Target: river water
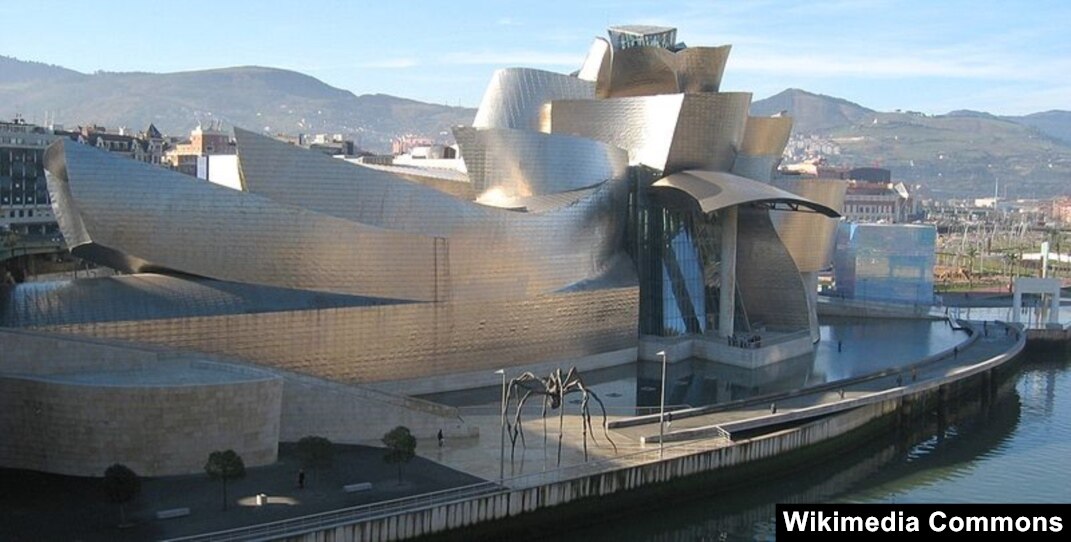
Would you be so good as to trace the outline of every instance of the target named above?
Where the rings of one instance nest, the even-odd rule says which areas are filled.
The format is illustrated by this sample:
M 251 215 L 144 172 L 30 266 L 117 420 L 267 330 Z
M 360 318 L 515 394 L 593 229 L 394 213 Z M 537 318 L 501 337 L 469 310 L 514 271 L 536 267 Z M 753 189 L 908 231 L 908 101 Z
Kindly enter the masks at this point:
M 792 474 L 761 481 L 747 487 L 718 488 L 711 495 L 669 504 L 653 504 L 649 511 L 630 510 L 627 516 L 605 518 L 605 522 L 569 533 L 564 539 L 579 541 L 636 541 L 685 542 L 725 540 L 765 540 L 774 538 L 774 505 L 780 502 L 1009 503 L 1071 502 L 1071 355 L 1066 350 L 1024 353 L 1011 389 L 989 404 L 967 402 L 945 417 L 932 416 L 916 422 L 902 434 L 867 442 L 862 448 L 831 457 L 829 461 L 797 470 Z

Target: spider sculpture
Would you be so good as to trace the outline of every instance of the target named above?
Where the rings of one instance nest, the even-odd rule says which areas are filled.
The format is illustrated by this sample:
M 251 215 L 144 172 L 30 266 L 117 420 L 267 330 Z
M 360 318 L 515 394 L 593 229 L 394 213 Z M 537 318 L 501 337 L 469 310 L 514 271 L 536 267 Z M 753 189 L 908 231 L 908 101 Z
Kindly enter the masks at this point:
M 521 437 L 522 447 L 526 445 L 521 419 L 522 411 L 526 403 L 533 395 L 542 396 L 542 417 L 544 425 L 544 447 L 546 444 L 546 417 L 548 409 L 559 409 L 559 425 L 557 455 L 557 462 L 560 467 L 563 432 L 565 396 L 572 393 L 582 393 L 580 404 L 582 422 L 584 458 L 588 459 L 587 437 L 590 431 L 594 440 L 589 407 L 589 399 L 593 398 L 599 405 L 602 411 L 604 435 L 616 453 L 616 445 L 610 437 L 607 428 L 607 419 L 605 407 L 598 395 L 586 387 L 577 370 L 574 366 L 564 376 L 561 369 L 557 369 L 545 378 L 539 378 L 530 372 L 526 372 L 510 381 L 507 391 L 506 403 L 508 406 L 513 399 L 517 399 L 517 405 L 512 422 L 507 422 L 507 432 L 511 441 L 511 462 L 513 459 L 517 438 Z

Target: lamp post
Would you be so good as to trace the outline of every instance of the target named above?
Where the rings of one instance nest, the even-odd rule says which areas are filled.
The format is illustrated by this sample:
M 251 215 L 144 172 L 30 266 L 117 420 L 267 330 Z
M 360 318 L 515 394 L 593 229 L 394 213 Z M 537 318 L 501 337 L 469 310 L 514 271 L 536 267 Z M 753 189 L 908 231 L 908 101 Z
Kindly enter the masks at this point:
M 660 437 L 659 441 L 660 449 L 660 459 L 664 454 L 665 402 L 666 374 L 667 355 L 664 350 L 655 354 L 661 357 L 661 382 L 660 405 L 660 416 L 659 421 Z
M 499 369 L 494 373 L 501 375 L 502 386 L 501 389 L 501 414 L 500 437 L 500 474 L 499 478 L 500 482 L 504 481 L 504 455 L 505 432 L 506 408 L 506 374 L 504 369 Z

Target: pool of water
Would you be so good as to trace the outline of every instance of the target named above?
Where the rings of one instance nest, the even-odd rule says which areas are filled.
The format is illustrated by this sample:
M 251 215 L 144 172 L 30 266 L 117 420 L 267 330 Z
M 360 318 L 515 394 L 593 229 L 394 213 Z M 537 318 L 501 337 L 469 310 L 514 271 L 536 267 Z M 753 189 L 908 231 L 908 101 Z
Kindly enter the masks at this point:
M 694 358 L 669 364 L 667 368 L 666 405 L 695 406 L 715 404 L 764 394 L 797 389 L 875 372 L 911 363 L 938 352 L 950 349 L 967 338 L 966 332 L 952 329 L 947 322 L 891 319 L 828 321 L 821 326 L 821 337 L 812 354 L 792 359 L 755 370 L 750 370 Z M 658 407 L 661 382 L 661 364 L 657 362 L 639 362 L 611 368 L 584 372 L 582 376 L 586 385 L 598 395 L 612 414 L 632 414 L 637 407 Z M 466 408 L 498 409 L 502 390 L 497 386 L 459 391 L 426 395 L 421 398 L 449 405 Z M 570 402 L 580 403 L 578 396 Z

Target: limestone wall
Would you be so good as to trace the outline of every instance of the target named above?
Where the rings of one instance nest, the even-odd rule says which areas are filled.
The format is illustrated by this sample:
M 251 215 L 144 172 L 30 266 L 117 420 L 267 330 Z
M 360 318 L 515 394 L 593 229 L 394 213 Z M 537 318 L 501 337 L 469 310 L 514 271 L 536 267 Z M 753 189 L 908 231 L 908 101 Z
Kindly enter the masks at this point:
M 270 464 L 277 458 L 283 380 L 263 371 L 211 362 L 182 359 L 160 359 L 166 354 L 32 333 L 0 331 L 4 347 L 0 363 L 0 466 L 80 476 L 100 476 L 112 463 L 123 463 L 144 477 L 204 472 L 203 466 L 210 451 L 232 449 L 241 455 L 247 467 Z

